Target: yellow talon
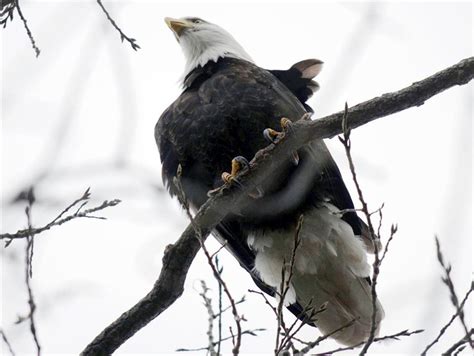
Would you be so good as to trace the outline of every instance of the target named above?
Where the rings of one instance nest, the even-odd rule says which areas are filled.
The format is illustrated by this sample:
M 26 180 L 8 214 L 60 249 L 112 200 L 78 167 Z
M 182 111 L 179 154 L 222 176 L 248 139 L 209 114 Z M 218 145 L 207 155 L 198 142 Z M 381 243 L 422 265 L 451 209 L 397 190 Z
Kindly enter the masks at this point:
M 226 172 L 222 173 L 221 177 L 222 179 L 225 183 L 238 182 L 236 178 L 240 171 L 245 168 L 249 169 L 250 167 L 249 163 L 245 158 L 241 156 L 237 156 L 232 160 L 231 165 L 231 173 Z
M 292 121 L 285 117 L 283 117 L 282 119 L 281 117 L 280 123 L 281 127 L 286 131 L 292 124 Z
M 276 144 L 284 137 L 287 132 L 291 132 L 293 124 L 293 122 L 285 117 L 281 117 L 280 124 L 282 128 L 281 132 L 268 128 L 263 131 L 263 135 L 266 140 L 272 143 Z M 295 165 L 299 165 L 299 156 L 296 150 L 292 154 L 291 160 Z
M 222 180 L 226 183 L 230 183 L 234 177 L 232 176 L 233 175 L 226 172 L 223 172 L 221 176 Z

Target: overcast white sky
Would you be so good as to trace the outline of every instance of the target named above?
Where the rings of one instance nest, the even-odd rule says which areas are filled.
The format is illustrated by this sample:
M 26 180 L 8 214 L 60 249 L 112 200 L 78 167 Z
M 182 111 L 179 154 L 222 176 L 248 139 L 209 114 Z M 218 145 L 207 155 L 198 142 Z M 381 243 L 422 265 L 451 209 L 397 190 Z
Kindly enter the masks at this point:
M 159 158 L 152 132 L 160 113 L 181 93 L 177 82 L 185 65 L 179 46 L 163 21 L 164 16 L 200 16 L 229 30 L 262 68 L 286 68 L 304 58 L 320 58 L 326 65 L 318 80 L 322 88 L 310 102 L 319 117 L 342 109 L 345 101 L 351 105 L 408 85 L 472 55 L 472 3 L 455 3 L 273 2 L 251 1 L 231 2 L 137 1 L 105 2 L 111 14 L 127 35 L 134 37 L 142 48 L 136 53 L 120 39 L 94 1 L 49 2 L 24 0 L 20 3 L 42 54 L 37 60 L 18 17 L 2 31 L 2 164 L 1 168 L 2 232 L 11 232 L 25 226 L 24 203 L 9 204 L 17 191 L 36 181 L 38 201 L 33 210 L 34 224 L 44 224 L 91 186 L 95 204 L 105 199 L 120 198 L 124 203 L 103 213 L 108 221 L 84 220 L 70 223 L 36 237 L 33 285 L 37 301 L 37 327 L 44 354 L 78 354 L 102 329 L 146 294 L 159 274 L 164 247 L 176 240 L 187 224 L 186 217 L 162 189 Z M 384 231 L 388 233 L 391 222 L 398 223 L 399 232 L 382 269 L 378 291 L 386 313 L 382 335 L 405 329 L 425 328 L 425 333 L 397 342 L 373 346 L 373 353 L 418 354 L 434 337 L 453 312 L 435 255 L 434 234 L 439 234 L 446 259 L 453 263 L 453 278 L 460 296 L 468 289 L 472 274 L 472 84 L 448 90 L 418 107 L 379 120 L 354 131 L 352 137 L 354 157 L 366 198 L 374 211 L 384 201 Z M 183 297 L 120 348 L 116 354 L 173 353 L 177 348 L 206 346 L 207 315 L 197 291 L 200 279 L 205 279 L 211 288 L 217 288 L 202 254 L 191 266 Z M 18 315 L 27 313 L 27 296 L 23 280 L 23 242 L 16 242 L 2 252 L 2 325 L 18 355 L 35 351 L 27 325 L 13 325 Z M 259 298 L 246 292 L 255 284 L 226 252 L 221 253 L 224 275 L 236 299 L 247 293 L 247 300 L 238 310 L 248 319 L 245 328 L 267 328 L 256 337 L 244 337 L 242 353 L 272 353 L 276 326 L 272 313 Z M 336 139 L 327 141 L 345 177 L 349 189 L 354 192 L 341 146 Z M 461 337 L 462 329 L 457 321 L 433 351 L 440 353 Z M 308 327 L 302 334 L 308 339 L 316 338 L 316 330 Z M 219 245 L 209 238 L 208 247 L 215 251 Z M 317 351 L 328 350 L 336 344 L 329 342 Z M 38 182 L 38 174 L 47 171 L 48 175 Z M 465 314 L 472 323 L 471 312 Z

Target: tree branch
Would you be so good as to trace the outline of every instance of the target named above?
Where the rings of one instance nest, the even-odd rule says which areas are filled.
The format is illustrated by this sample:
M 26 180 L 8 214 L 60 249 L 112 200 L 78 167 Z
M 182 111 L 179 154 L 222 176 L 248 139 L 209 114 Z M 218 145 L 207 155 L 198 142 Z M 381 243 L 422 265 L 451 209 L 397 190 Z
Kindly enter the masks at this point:
M 0 334 L 1 336 L 3 341 L 7 347 L 9 352 L 11 356 L 15 356 L 15 353 L 4 331 L 0 327 Z
M 119 32 L 121 39 L 122 43 L 125 40 L 129 43 L 133 50 L 137 51 L 141 47 L 136 43 L 136 39 L 128 37 L 121 29 L 116 23 L 109 13 L 105 7 L 102 2 L 102 0 L 96 0 L 97 3 L 100 7 L 113 27 Z
M 55 218 L 47 224 L 41 227 L 34 227 L 30 226 L 26 229 L 19 230 L 15 233 L 6 233 L 0 234 L 0 240 L 6 240 L 6 248 L 14 239 L 20 239 L 27 238 L 30 236 L 39 234 L 52 228 L 52 227 L 61 225 L 71 220 L 79 218 L 84 218 L 105 219 L 104 217 L 93 215 L 92 214 L 105 208 L 118 205 L 121 201 L 117 199 L 110 201 L 105 200 L 101 205 L 81 211 L 89 201 L 90 197 L 90 188 L 88 188 L 81 197 L 76 200 L 68 206 Z M 80 205 L 73 214 L 63 217 L 67 212 L 78 205 Z
M 164 254 L 162 270 L 158 279 L 150 292 L 134 306 L 106 328 L 83 350 L 82 355 L 111 354 L 130 337 L 169 307 L 183 292 L 183 286 L 188 270 L 200 247 L 200 243 L 195 233 L 193 225 L 190 224 L 175 244 L 167 247 Z M 201 208 L 194 219 L 194 224 L 200 227 L 202 239 L 206 238 L 212 230 L 226 215 L 248 199 L 247 194 L 252 192 L 266 176 L 270 172 L 286 161 L 294 151 L 313 140 L 333 137 L 341 133 L 344 110 L 318 120 L 300 120 L 293 125 L 294 130 L 286 135 L 277 145 L 272 145 L 258 152 L 251 164 L 251 169 L 239 176 L 241 187 L 225 185 L 214 194 Z M 422 105 L 426 100 L 451 87 L 468 83 L 474 76 L 474 58 L 471 57 L 460 62 L 408 87 L 395 92 L 389 93 L 357 105 L 349 109 L 347 127 L 353 129 L 374 120 L 406 109 L 410 107 Z
M 471 328 L 466 335 L 463 336 L 460 340 L 455 343 L 446 351 L 441 355 L 444 356 L 448 356 L 453 354 L 456 350 L 461 351 L 460 347 L 472 341 L 471 336 L 474 335 L 474 329 L 472 328 Z
M 40 54 L 40 50 L 37 46 L 31 31 L 28 26 L 27 21 L 21 9 L 19 2 L 19 0 L 15 0 L 15 6 L 17 10 L 19 16 L 22 21 L 27 34 L 30 40 L 33 49 L 34 49 L 37 58 Z M 11 18 L 13 18 L 13 15 L 11 15 Z M 6 25 L 6 24 L 7 23 L 3 24 Z

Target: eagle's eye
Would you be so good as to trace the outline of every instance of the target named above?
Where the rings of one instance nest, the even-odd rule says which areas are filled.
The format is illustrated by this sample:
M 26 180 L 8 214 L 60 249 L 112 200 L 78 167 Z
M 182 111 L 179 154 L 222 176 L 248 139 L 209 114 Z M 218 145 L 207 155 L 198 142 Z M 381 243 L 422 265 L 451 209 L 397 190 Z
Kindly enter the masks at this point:
M 201 24 L 203 21 L 199 19 L 194 19 L 192 22 L 195 24 Z

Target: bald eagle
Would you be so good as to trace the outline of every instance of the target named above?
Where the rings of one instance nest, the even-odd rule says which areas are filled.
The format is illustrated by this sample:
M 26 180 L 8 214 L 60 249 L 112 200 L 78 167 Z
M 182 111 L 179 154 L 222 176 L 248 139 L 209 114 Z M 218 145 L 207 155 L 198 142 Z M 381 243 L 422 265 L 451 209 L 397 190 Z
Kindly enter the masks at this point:
M 324 335 L 355 319 L 352 325 L 333 335 L 338 342 L 352 346 L 368 338 L 371 327 L 372 308 L 367 254 L 372 246 L 366 232 L 367 228 L 353 210 L 354 206 L 337 166 L 322 140 L 315 140 L 300 149 L 262 184 L 260 193 L 252 197 L 248 205 L 229 215 L 212 232 L 230 251 L 262 290 L 276 296 L 282 282 L 282 271 L 291 259 L 298 219 L 304 217 L 289 290 L 284 301 L 289 310 L 302 320 L 319 328 Z M 307 60 L 297 63 L 287 70 L 268 70 L 258 67 L 238 42 L 223 28 L 199 18 L 165 19 L 183 50 L 186 62 L 182 83 L 184 89 L 180 96 L 164 111 L 155 128 L 155 135 L 162 163 L 162 177 L 171 195 L 178 194 L 173 179 L 181 165 L 181 182 L 188 204 L 196 211 L 208 198 L 208 192 L 222 185 L 224 179 L 232 178 L 236 172 L 222 176 L 232 163 L 246 163 L 242 157 L 251 158 L 281 131 L 281 119 L 297 120 L 312 109 L 305 103 L 320 86 L 312 79 L 321 72 L 322 62 L 318 60 Z M 313 320 L 307 315 L 311 306 L 317 309 L 324 303 L 327 309 Z M 378 329 L 384 313 L 378 299 L 376 319 Z

